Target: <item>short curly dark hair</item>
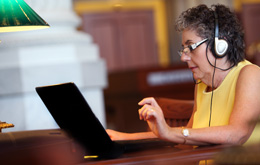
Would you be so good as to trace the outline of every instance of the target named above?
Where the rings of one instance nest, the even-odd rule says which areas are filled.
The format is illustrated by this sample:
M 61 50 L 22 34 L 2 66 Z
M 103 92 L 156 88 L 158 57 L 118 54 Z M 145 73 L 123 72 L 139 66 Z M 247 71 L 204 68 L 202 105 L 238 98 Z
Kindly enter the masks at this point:
M 237 65 L 241 61 L 245 60 L 245 51 L 244 32 L 242 26 L 237 18 L 235 13 L 231 12 L 229 8 L 221 4 L 213 5 L 210 8 L 203 4 L 196 7 L 191 8 L 183 12 L 176 21 L 175 27 L 177 31 L 181 32 L 185 29 L 195 30 L 198 36 L 202 38 L 209 38 L 208 42 L 210 49 L 213 54 L 215 53 L 214 48 L 215 19 L 214 11 L 218 14 L 219 33 L 219 38 L 224 39 L 228 42 L 229 46 L 227 51 L 228 61 L 233 65 Z

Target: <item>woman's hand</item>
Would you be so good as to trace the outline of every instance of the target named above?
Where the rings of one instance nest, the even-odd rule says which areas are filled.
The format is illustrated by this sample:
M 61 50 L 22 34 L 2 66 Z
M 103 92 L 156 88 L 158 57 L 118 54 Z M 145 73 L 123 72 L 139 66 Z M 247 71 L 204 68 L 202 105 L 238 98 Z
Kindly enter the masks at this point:
M 106 131 L 110 137 L 112 141 L 113 139 L 113 141 L 116 140 L 130 140 L 131 136 L 130 138 L 130 134 L 116 131 L 115 130 L 107 129 L 106 130 Z
M 143 107 L 139 109 L 139 114 L 140 120 L 148 121 L 147 122 L 152 132 L 157 136 L 163 139 L 167 139 L 167 135 L 170 130 L 170 128 L 166 123 L 162 110 L 156 101 L 153 97 L 148 97 L 150 98 L 146 98 L 139 102 L 138 104 L 142 106 Z

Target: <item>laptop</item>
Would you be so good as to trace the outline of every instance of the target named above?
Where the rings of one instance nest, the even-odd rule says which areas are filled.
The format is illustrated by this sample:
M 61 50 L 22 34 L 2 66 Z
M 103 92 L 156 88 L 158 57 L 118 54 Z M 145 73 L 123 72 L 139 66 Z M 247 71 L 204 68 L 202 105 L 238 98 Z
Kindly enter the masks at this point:
M 156 139 L 133 140 L 121 141 L 112 141 L 104 128 L 98 119 L 95 115 L 87 102 L 76 85 L 76 84 L 72 82 L 66 83 L 51 85 L 36 87 L 36 91 L 40 97 L 54 119 L 60 128 L 66 132 L 74 139 L 84 147 L 88 155 L 94 155 L 99 157 L 97 158 L 115 158 L 120 156 L 126 152 L 148 149 L 154 147 L 163 147 L 172 145 L 176 144 Z

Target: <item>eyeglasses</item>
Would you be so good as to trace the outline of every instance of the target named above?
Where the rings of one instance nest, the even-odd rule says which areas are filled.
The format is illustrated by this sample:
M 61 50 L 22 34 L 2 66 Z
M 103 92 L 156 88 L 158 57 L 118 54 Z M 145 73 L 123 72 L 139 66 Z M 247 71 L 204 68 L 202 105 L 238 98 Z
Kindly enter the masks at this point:
M 178 51 L 178 53 L 181 57 L 183 53 L 186 55 L 187 55 L 192 51 L 194 50 L 202 44 L 208 40 L 209 39 L 203 39 L 203 40 L 198 42 L 191 45 L 189 45 L 185 47 L 184 47 Z

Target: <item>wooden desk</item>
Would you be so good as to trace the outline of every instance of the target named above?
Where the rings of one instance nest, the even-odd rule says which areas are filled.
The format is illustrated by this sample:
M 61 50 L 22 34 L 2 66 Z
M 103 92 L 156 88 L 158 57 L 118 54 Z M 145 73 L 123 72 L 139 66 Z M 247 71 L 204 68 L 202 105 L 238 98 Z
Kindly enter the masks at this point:
M 229 146 L 222 145 L 218 145 L 203 147 L 199 147 L 195 148 L 191 146 L 180 145 L 175 147 L 162 148 L 136 152 L 124 154 L 123 156 L 117 159 L 105 160 L 87 160 L 83 163 L 82 163 L 78 165 L 95 164 L 103 165 L 112 164 L 129 164 L 134 165 L 143 164 L 147 164 L 151 165 L 156 164 L 164 165 L 181 164 L 189 164 L 187 165 L 197 164 L 201 161 L 214 159 L 215 155 L 219 152 L 228 147 Z M 213 162 L 211 161 L 207 161 L 207 164 L 213 164 Z
M 228 146 L 219 145 L 194 148 L 193 146 L 183 145 L 172 147 L 159 148 L 140 151 L 136 152 L 126 153 L 119 158 L 107 160 L 84 160 L 85 150 L 73 140 L 66 135 L 66 133 L 60 130 L 36 130 L 34 131 L 27 131 L 4 133 L 0 133 L 0 164 L 38 164 L 42 164 L 55 165 L 59 164 L 64 165 L 75 165 L 98 164 L 102 165 L 109 164 L 157 164 L 195 164 L 202 160 L 214 158 L 215 154 Z
M 221 165 L 226 164 L 260 164 L 260 144 L 246 147 L 240 146 L 215 145 L 202 147 L 196 147 L 185 145 L 179 145 L 172 147 L 159 148 L 127 153 L 116 159 L 104 160 L 84 160 L 85 150 L 64 132 L 60 130 L 36 130 L 34 131 L 27 131 L 3 133 L 0 134 L 0 164 L 38 164 L 42 164 L 55 165 L 59 164 L 64 165 L 86 165 L 97 164 L 101 165 L 112 164 L 126 164 L 137 165 L 141 164 L 158 165 L 186 164 L 190 165 L 197 164 L 201 161 L 205 164 L 205 160 L 210 160 L 214 159 L 214 161 L 207 161 L 207 164 Z

